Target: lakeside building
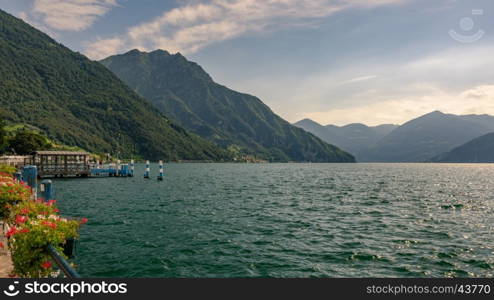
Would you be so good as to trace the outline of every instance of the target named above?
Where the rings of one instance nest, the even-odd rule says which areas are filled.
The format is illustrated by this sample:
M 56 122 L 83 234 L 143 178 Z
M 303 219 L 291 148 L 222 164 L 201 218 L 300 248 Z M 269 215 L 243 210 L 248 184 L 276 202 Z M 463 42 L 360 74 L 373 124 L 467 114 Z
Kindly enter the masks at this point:
M 24 165 L 26 158 L 30 157 L 28 156 L 15 155 L 12 155 L 8 156 L 0 156 L 0 164 L 8 165 L 13 166 L 17 168 L 21 168 Z
M 85 152 L 69 151 L 35 151 L 32 155 L 27 157 L 24 162 L 25 165 L 35 165 L 37 168 L 38 176 L 42 178 L 51 176 L 56 177 L 64 177 L 69 176 L 86 177 L 90 175 L 90 165 L 89 160 L 90 154 Z

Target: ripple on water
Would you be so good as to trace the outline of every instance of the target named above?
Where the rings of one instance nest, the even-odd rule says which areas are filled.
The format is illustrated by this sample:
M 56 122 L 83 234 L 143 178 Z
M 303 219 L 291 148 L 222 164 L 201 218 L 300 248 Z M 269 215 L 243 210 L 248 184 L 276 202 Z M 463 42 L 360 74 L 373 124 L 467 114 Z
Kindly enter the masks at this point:
M 82 275 L 92 277 L 359 277 L 366 276 L 389 277 L 474 277 L 492 276 L 494 240 L 492 233 L 494 221 L 494 165 L 374 164 L 166 164 L 166 181 L 145 180 L 141 177 L 61 180 L 54 180 L 59 205 L 62 211 L 76 217 L 89 217 L 89 223 L 81 229 L 81 240 L 78 246 L 77 264 Z M 142 174 L 144 165 L 137 165 L 136 173 Z

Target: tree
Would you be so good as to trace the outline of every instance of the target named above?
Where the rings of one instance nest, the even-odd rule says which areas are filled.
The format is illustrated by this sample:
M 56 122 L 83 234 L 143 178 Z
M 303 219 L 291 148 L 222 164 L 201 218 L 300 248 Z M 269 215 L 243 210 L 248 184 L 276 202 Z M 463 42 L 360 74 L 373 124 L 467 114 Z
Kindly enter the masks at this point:
M 7 144 L 7 134 L 5 128 L 5 124 L 4 120 L 0 119 L 0 154 L 3 154 L 5 150 L 5 148 Z
M 20 130 L 9 142 L 9 147 L 15 150 L 16 153 L 20 155 L 26 155 L 38 150 L 45 150 L 50 148 L 50 144 L 46 140 L 44 137 L 36 133 L 25 130 Z

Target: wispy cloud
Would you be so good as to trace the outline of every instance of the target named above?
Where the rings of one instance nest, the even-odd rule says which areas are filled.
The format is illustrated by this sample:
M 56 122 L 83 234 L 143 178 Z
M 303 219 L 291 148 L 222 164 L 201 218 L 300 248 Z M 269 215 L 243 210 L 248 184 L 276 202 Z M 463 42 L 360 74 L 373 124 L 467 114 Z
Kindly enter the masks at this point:
M 41 22 L 36 20 L 30 16 L 30 14 L 24 11 L 20 11 L 16 16 L 20 18 L 25 22 L 47 34 L 51 37 L 56 39 L 60 36 L 53 30 Z
M 280 113 L 292 122 L 305 118 L 311 118 L 323 124 L 335 124 L 342 125 L 355 122 L 361 122 L 371 125 L 383 123 L 402 123 L 410 119 L 435 110 L 458 114 L 477 113 L 494 114 L 494 90 L 493 86 L 494 70 L 486 67 L 494 64 L 494 58 L 490 53 L 494 52 L 494 47 L 488 44 L 464 47 L 453 44 L 452 48 L 444 49 L 409 59 L 378 59 L 379 63 L 374 62 L 374 56 L 369 60 L 359 60 L 339 68 L 328 68 L 328 72 L 308 74 L 296 82 L 283 79 L 278 80 L 285 86 L 290 86 L 290 89 L 275 88 L 280 93 L 274 94 L 271 87 L 256 92 L 262 82 L 254 78 L 246 92 L 255 93 L 276 111 Z M 353 76 L 362 72 L 362 70 L 377 76 L 371 79 L 363 80 L 370 76 Z M 344 85 L 340 83 L 349 81 L 355 83 Z M 263 78 L 270 86 L 274 83 Z M 345 81 L 341 80 L 351 78 Z
M 377 75 L 371 75 L 367 76 L 364 76 L 353 78 L 352 79 L 341 82 L 340 85 L 343 85 L 355 83 L 359 82 L 366 81 L 377 78 Z
M 301 20 L 323 18 L 342 10 L 354 7 L 370 8 L 379 5 L 401 2 L 406 0 L 255 0 L 211 0 L 204 3 L 190 2 L 180 7 L 165 12 L 160 16 L 148 22 L 129 28 L 125 34 L 105 39 L 100 39 L 87 45 L 86 54 L 93 59 L 99 59 L 109 55 L 135 48 L 143 50 L 152 50 L 158 48 L 165 48 L 173 52 L 193 53 L 211 44 L 236 37 L 246 33 L 270 30 L 296 23 Z
M 90 27 L 98 18 L 103 16 L 113 7 L 117 5 L 117 0 L 34 0 L 31 10 L 23 13 L 20 17 L 39 28 L 46 28 L 57 31 L 83 31 Z

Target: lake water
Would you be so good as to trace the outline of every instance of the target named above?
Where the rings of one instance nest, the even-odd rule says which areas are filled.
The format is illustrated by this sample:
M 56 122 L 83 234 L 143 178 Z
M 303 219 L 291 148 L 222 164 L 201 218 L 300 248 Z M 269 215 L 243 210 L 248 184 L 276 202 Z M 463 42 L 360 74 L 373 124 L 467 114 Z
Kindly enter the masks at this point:
M 152 166 L 153 179 L 142 179 L 144 165 L 137 165 L 135 178 L 60 179 L 54 181 L 59 206 L 66 215 L 87 217 L 89 221 L 81 230 L 81 240 L 78 246 L 76 261 L 83 276 L 106 277 L 393 277 L 459 277 L 493 276 L 494 261 L 494 165 L 388 164 L 165 164 L 165 181 L 156 181 L 157 165 Z

